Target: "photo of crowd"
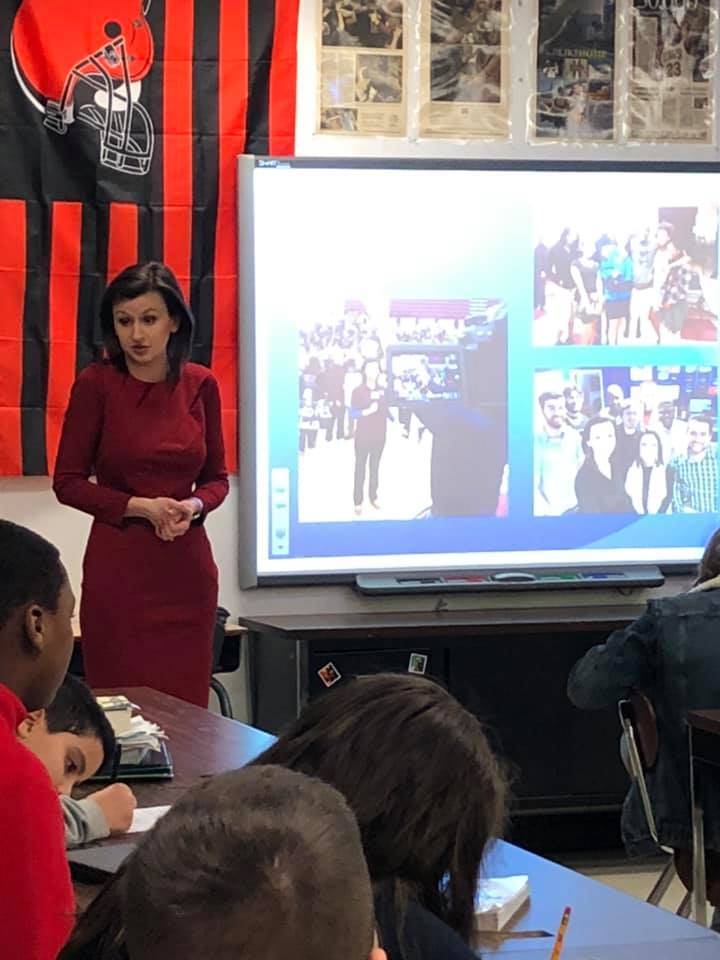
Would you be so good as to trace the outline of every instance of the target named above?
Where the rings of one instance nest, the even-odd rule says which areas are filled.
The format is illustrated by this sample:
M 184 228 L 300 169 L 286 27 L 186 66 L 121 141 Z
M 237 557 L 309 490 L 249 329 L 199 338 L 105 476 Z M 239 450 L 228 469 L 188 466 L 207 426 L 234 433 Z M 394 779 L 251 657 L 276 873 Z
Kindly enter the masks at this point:
M 388 364 L 394 399 L 400 404 L 432 400 L 461 400 L 462 383 L 460 357 L 458 350 L 438 346 L 429 348 L 424 346 L 414 350 L 408 351 L 402 348 L 388 348 Z
M 533 512 L 535 516 L 562 516 L 581 513 L 636 514 L 716 513 L 718 506 L 717 415 L 717 367 L 633 367 L 537 371 L 535 375 L 535 426 L 533 480 Z
M 355 46 L 367 48 L 403 49 L 403 0 L 322 0 L 322 46 Z
M 718 207 L 695 207 L 658 208 L 644 219 L 631 213 L 621 216 L 585 215 L 558 228 L 540 223 L 534 250 L 534 345 L 646 345 L 713 342 L 717 340 L 720 288 L 718 278 Z
M 507 316 L 504 304 L 497 300 L 393 300 L 369 310 L 361 300 L 346 300 L 336 323 L 310 322 L 299 330 L 298 515 L 300 522 L 433 518 L 441 516 L 502 515 L 507 511 Z

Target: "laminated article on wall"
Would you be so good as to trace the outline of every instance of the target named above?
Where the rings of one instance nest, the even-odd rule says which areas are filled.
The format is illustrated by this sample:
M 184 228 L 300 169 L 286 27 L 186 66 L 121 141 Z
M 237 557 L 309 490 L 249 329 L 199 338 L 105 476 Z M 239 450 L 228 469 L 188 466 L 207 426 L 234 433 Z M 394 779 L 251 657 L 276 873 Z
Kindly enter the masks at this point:
M 320 0 L 319 60 L 316 133 L 366 136 L 406 136 L 405 47 L 405 0 Z
M 529 100 L 528 133 L 533 140 L 585 143 L 614 141 L 616 136 L 616 90 L 617 28 L 616 3 L 612 0 L 538 0 L 538 21 L 535 46 L 535 68 L 536 88 Z
M 507 139 L 510 131 L 510 21 L 509 0 L 420 0 L 420 136 Z
M 715 72 L 717 13 L 708 0 L 630 0 L 629 64 L 630 70 L 626 124 L 627 140 L 703 144 L 713 143 L 714 115 L 713 77 Z

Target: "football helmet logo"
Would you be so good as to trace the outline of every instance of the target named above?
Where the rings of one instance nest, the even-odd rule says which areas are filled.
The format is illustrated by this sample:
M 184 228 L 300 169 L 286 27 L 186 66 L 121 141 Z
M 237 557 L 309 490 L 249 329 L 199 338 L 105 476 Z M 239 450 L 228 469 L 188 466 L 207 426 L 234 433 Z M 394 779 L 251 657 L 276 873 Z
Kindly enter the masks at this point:
M 96 129 L 100 137 L 100 164 L 127 174 L 145 175 L 149 172 L 154 146 L 154 131 L 150 116 L 139 100 L 142 79 L 148 74 L 153 62 L 153 40 L 146 14 L 152 0 L 90 0 L 71 4 L 54 0 L 22 0 L 14 20 L 11 35 L 11 55 L 15 75 L 24 94 L 43 115 L 44 125 L 57 134 L 64 134 L 74 122 L 79 121 Z

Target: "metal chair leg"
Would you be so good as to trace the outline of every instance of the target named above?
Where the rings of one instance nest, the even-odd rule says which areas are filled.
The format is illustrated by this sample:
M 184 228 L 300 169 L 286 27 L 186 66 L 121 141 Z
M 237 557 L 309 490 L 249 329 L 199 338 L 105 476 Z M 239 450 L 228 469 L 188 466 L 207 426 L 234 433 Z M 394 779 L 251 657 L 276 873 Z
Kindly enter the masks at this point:
M 684 918 L 689 918 L 691 909 L 691 895 L 688 891 L 683 898 L 676 912 L 677 915 Z
M 666 864 L 647 898 L 647 902 L 653 905 L 659 905 L 666 892 L 671 884 L 675 874 L 675 868 L 672 856 Z
M 215 677 L 211 677 L 210 686 L 215 693 L 217 697 L 220 709 L 221 715 L 230 719 L 234 719 L 231 701 L 228 692 L 222 683 Z

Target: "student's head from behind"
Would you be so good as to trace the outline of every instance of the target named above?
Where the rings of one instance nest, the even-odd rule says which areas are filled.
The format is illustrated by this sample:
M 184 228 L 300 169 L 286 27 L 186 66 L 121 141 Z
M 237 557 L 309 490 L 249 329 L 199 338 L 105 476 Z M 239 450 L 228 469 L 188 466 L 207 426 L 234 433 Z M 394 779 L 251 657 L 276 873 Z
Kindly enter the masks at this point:
M 137 369 L 148 368 L 166 360 L 169 379 L 177 380 L 184 364 L 190 357 L 194 326 L 194 319 L 177 280 L 170 268 L 160 262 L 148 262 L 127 267 L 113 279 L 106 289 L 101 302 L 100 317 L 103 339 L 108 358 L 119 369 L 126 371 L 129 365 Z
M 703 555 L 699 564 L 697 574 L 696 585 L 720 576 L 720 528 L 713 533 L 708 541 L 704 550 Z
M 73 634 L 71 622 L 75 600 L 57 549 L 33 531 L 5 520 L 0 520 L 0 682 L 10 688 L 23 702 L 29 711 L 44 708 L 50 703 L 65 675 L 73 647 Z
M 616 448 L 616 435 L 615 424 L 611 419 L 601 416 L 597 416 L 590 419 L 584 426 L 582 440 L 583 450 L 588 460 L 597 463 L 606 463 Z
M 472 929 L 476 880 L 487 844 L 502 832 L 506 813 L 506 780 L 479 721 L 442 687 L 427 678 L 410 675 L 381 674 L 356 678 L 336 686 L 311 703 L 257 762 L 279 764 L 323 779 L 344 794 L 358 821 L 372 881 L 388 881 L 419 901 L 468 940 Z M 442 879 L 447 877 L 447 887 L 441 892 Z
M 539 396 L 538 402 L 547 426 L 553 429 L 561 429 L 565 423 L 566 413 L 566 402 L 562 393 L 546 391 Z
M 69 796 L 73 788 L 95 774 L 104 762 L 113 759 L 115 748 L 115 737 L 110 723 L 89 688 L 79 679 L 68 674 L 48 709 L 31 712 L 21 723 L 17 731 L 19 739 L 39 758 L 50 774 L 53 784 L 59 793 Z
M 384 953 L 376 948 L 372 892 L 357 823 L 343 797 L 329 785 L 289 770 L 267 766 L 253 766 L 217 776 L 188 791 L 144 838 L 115 881 L 82 918 L 61 958 L 108 960 L 125 956 L 132 960 L 289 960 L 384 960 Z M 124 942 L 125 952 L 111 945 Z

